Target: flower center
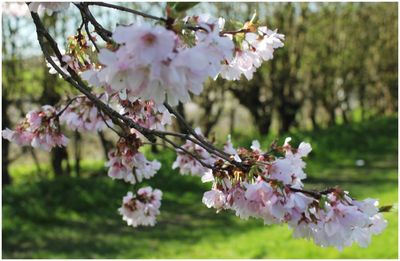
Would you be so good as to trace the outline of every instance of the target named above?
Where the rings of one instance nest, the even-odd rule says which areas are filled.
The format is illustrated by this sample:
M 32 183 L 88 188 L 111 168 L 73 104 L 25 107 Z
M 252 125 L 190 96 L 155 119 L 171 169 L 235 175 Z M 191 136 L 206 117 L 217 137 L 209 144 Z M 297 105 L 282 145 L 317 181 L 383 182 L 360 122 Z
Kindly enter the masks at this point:
M 154 34 L 148 33 L 149 34 L 145 34 L 142 38 L 146 45 L 151 45 L 155 42 L 156 38 L 156 36 Z

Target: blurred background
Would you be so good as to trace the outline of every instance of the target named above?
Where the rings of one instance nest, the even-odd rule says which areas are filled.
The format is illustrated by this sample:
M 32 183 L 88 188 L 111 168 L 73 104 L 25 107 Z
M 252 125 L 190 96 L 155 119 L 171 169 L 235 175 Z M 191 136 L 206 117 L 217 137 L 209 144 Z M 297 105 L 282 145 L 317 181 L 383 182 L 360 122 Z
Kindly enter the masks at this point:
M 186 13 L 191 14 L 207 13 L 244 22 L 250 19 L 256 9 L 259 23 L 286 35 L 285 47 L 276 50 L 274 60 L 265 63 L 254 75 L 253 80 L 230 82 L 220 80 L 207 82 L 203 93 L 188 104 L 178 106 L 179 110 L 193 126 L 200 126 L 204 134 L 218 144 L 222 144 L 230 133 L 235 146 L 249 147 L 253 139 L 259 139 L 263 146 L 268 146 L 276 137 L 281 143 L 287 135 L 292 137 L 295 145 L 304 140 L 311 143 L 313 151 L 307 162 L 307 188 L 322 188 L 339 185 L 358 199 L 370 197 L 379 199 L 382 205 L 397 203 L 398 135 L 398 3 L 200 3 Z M 67 148 L 58 148 L 49 153 L 26 147 L 20 148 L 2 138 L 2 218 L 2 246 L 4 258 L 398 258 L 397 212 L 384 213 L 389 223 L 384 233 L 373 238 L 370 247 L 366 249 L 354 246 L 340 252 L 332 248 L 321 248 L 304 239 L 293 239 L 287 226 L 264 226 L 261 220 L 242 221 L 230 212 L 217 214 L 201 203 L 202 193 L 209 189 L 209 184 L 202 184 L 198 177 L 182 176 L 170 168 L 176 155 L 161 148 L 143 148 L 149 158 L 158 158 L 164 165 L 153 179 L 144 183 L 161 189 L 164 193 L 160 216 L 155 227 L 134 228 L 126 226 L 117 211 L 126 192 L 137 188 L 108 178 L 104 164 L 107 152 L 117 139 L 112 132 L 82 133 L 66 131 L 71 140 Z M 16 12 L 11 3 L 4 3 L 2 16 L 2 128 L 12 128 L 30 110 L 45 104 L 55 104 L 68 95 L 77 94 L 70 86 L 56 75 L 49 74 L 38 44 L 32 20 L 22 5 Z M 78 10 L 72 6 L 67 11 L 43 18 L 46 26 L 61 46 L 66 46 L 67 36 L 74 35 L 81 22 Z M 92 7 L 92 11 L 105 28 L 113 30 L 116 24 L 138 22 L 141 18 L 107 9 Z M 122 3 L 122 5 L 155 15 L 164 16 L 165 3 Z M 181 126 L 174 124 L 171 128 L 179 130 Z

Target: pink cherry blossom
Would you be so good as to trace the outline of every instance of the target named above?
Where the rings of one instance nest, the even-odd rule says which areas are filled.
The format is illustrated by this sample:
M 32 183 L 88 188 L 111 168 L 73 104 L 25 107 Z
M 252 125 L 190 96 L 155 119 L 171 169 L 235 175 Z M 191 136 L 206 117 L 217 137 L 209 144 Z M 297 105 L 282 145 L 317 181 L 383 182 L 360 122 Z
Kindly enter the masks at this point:
M 51 106 L 45 105 L 39 110 L 33 110 L 29 112 L 24 120 L 17 125 L 15 131 L 8 129 L 3 130 L 3 137 L 8 140 L 16 143 L 21 146 L 30 146 L 48 151 L 49 151 L 56 146 L 66 146 L 69 140 L 61 133 L 59 121 L 56 110 Z
M 212 190 L 204 193 L 204 195 L 202 201 L 208 208 L 212 208 L 221 209 L 223 208 L 226 202 L 226 197 L 224 193 L 219 190 Z
M 155 102 L 150 100 L 146 101 L 142 101 L 141 99 L 138 99 L 131 103 L 129 100 L 119 100 L 120 110 L 120 114 L 125 115 L 141 126 L 150 129 L 165 130 L 165 126 L 172 124 L 172 116 L 164 105 L 158 105 L 154 103 Z
M 235 57 L 231 60 L 227 60 L 227 63 L 222 66 L 221 73 L 221 77 L 228 80 L 239 80 L 243 74 L 247 80 L 251 80 L 256 69 L 261 66 L 263 61 L 267 61 L 273 58 L 274 49 L 283 47 L 284 35 L 278 33 L 270 30 L 265 27 L 258 27 L 257 32 L 247 32 L 245 35 L 245 39 L 242 43 L 241 48 L 235 48 Z
M 92 102 L 88 98 L 84 97 L 78 97 L 73 99 L 74 100 L 60 116 L 60 122 L 65 124 L 69 128 L 73 130 L 84 131 L 99 131 L 104 130 L 107 126 L 113 126 L 111 119 L 107 116 L 102 114 Z M 105 103 L 105 95 L 103 95 L 99 98 Z
M 156 216 L 160 213 L 159 209 L 161 205 L 162 192 L 160 190 L 156 189 L 153 190 L 151 187 L 146 187 L 138 190 L 137 194 L 135 196 L 132 192 L 128 192 L 126 196 L 124 196 L 121 208 L 118 209 L 119 213 L 123 216 L 123 220 L 126 221 L 129 226 L 137 227 L 138 226 L 154 226 L 156 222 Z
M 196 144 L 189 140 L 187 140 L 185 144 L 181 147 L 197 156 L 194 158 L 190 155 L 181 150 L 177 149 L 177 157 L 172 166 L 173 169 L 179 168 L 180 174 L 184 175 L 188 175 L 188 174 L 196 176 L 202 176 L 209 172 L 209 168 L 203 166 L 197 159 L 201 160 L 205 163 L 212 165 L 214 164 L 215 158 L 206 150 L 202 147 Z M 196 129 L 197 135 L 201 135 L 200 129 Z
M 135 134 L 131 134 L 133 135 L 123 138 L 118 141 L 116 150 L 113 150 L 108 153 L 108 160 L 105 164 L 106 167 L 109 167 L 108 176 L 113 179 L 121 179 L 128 183 L 134 184 L 139 183 L 144 179 L 149 179 L 154 176 L 159 169 L 160 169 L 161 165 L 157 160 L 149 161 L 145 157 L 138 149 L 141 144 L 140 140 L 136 136 Z

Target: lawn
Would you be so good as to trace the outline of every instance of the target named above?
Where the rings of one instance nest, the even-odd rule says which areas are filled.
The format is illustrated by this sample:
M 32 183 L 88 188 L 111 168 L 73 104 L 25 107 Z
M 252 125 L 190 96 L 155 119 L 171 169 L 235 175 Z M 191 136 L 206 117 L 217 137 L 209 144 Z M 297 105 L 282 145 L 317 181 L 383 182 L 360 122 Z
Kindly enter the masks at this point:
M 18 179 L 24 170 L 29 173 L 29 167 L 16 167 L 12 169 L 12 174 L 17 182 L 3 189 L 3 258 L 398 258 L 398 216 L 396 211 L 384 214 L 389 223 L 388 227 L 383 234 L 374 237 L 371 244 L 367 249 L 353 246 L 340 252 L 333 248 L 321 248 L 306 240 L 293 239 L 290 230 L 285 226 L 264 226 L 262 221 L 252 219 L 247 221 L 241 220 L 230 212 L 216 214 L 213 210 L 206 208 L 201 202 L 203 192 L 209 189 L 207 184 L 202 184 L 198 178 L 186 176 L 182 177 L 175 171 L 169 170 L 174 155 L 166 150 L 156 156 L 163 162 L 163 168 L 148 184 L 163 190 L 164 194 L 158 224 L 154 227 L 133 228 L 126 226 L 117 212 L 122 198 L 132 186 L 111 180 L 102 174 L 91 177 L 60 178 L 38 181 L 23 181 L 28 179 Z M 309 188 L 323 188 L 327 186 L 339 185 L 350 191 L 353 197 L 361 199 L 368 197 L 378 198 L 383 205 L 398 202 L 397 172 L 397 118 L 381 118 L 362 123 L 334 127 L 326 130 L 292 133 L 295 143 L 303 139 L 312 142 L 314 151 L 307 161 L 306 171 L 310 178 L 305 182 Z M 93 163 L 93 168 L 88 168 L 87 172 L 100 173 L 105 170 L 97 163 Z M 251 138 L 234 135 L 242 146 L 250 143 Z M 365 162 L 364 167 L 357 167 L 354 162 L 362 158 Z M 266 146 L 271 139 L 267 137 L 261 140 Z

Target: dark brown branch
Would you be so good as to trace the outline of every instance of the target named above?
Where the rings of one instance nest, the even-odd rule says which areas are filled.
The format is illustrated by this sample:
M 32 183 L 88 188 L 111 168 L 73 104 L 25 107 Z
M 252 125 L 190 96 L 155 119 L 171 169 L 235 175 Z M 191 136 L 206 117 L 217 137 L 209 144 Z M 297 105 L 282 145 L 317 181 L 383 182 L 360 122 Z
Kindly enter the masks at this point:
M 194 159 L 199 162 L 202 166 L 210 169 L 214 169 L 214 167 L 206 163 L 191 152 L 185 149 L 178 145 L 168 138 L 166 137 L 162 138 L 168 143 L 170 144 L 177 149 L 178 149 L 189 155 Z
M 63 78 L 68 82 L 91 100 L 98 109 L 104 112 L 108 116 L 112 119 L 113 123 L 121 127 L 123 130 L 128 131 L 127 126 L 134 128 L 144 135 L 148 139 L 153 142 L 155 141 L 155 138 L 151 131 L 133 122 L 132 120 L 121 115 L 98 99 L 94 94 L 92 94 L 90 89 L 81 79 L 76 73 L 75 71 L 68 67 L 67 68 L 69 75 L 64 72 L 53 60 L 51 56 L 44 46 L 44 39 L 46 39 L 50 46 L 53 51 L 54 51 L 62 66 L 66 64 L 62 60 L 62 55 L 59 50 L 56 42 L 47 31 L 44 27 L 39 17 L 36 13 L 32 12 L 31 11 L 31 15 L 35 24 L 37 33 L 38 40 L 46 59 Z
M 88 20 L 86 16 L 80 8 L 80 11 L 82 19 L 82 23 L 80 27 L 81 28 L 77 28 L 80 34 L 83 27 L 83 25 L 90 41 L 91 41 L 97 52 L 99 52 L 99 49 L 96 43 L 94 38 L 92 36 L 89 29 L 89 25 Z
M 104 116 L 102 111 L 99 111 L 99 113 L 102 118 L 104 122 L 107 127 L 115 132 L 118 136 L 122 137 L 126 136 L 125 134 L 120 132 L 108 124 L 107 121 Z
M 79 98 L 86 97 L 81 95 L 70 99 L 64 107 L 64 108 L 57 113 L 57 117 L 60 117 L 65 111 L 72 103 L 74 101 Z
M 164 105 L 169 111 L 177 117 L 178 121 L 180 121 L 184 127 L 194 138 L 200 142 L 200 143 L 201 144 L 197 143 L 198 144 L 210 153 L 211 153 L 221 158 L 242 169 L 246 171 L 250 170 L 249 169 L 249 166 L 243 164 L 243 163 L 235 161 L 235 160 L 229 157 L 232 156 L 218 148 L 217 148 L 204 139 L 204 138 L 196 133 L 188 124 L 179 113 L 175 110 L 166 102 L 165 101 Z
M 239 29 L 241 30 L 231 31 L 222 31 L 218 34 L 221 36 L 224 36 L 225 34 L 229 34 L 233 35 L 241 33 L 247 33 L 251 31 L 248 29 Z
M 87 34 L 89 39 L 92 43 L 98 53 L 100 51 L 95 41 L 95 40 L 91 34 L 89 30 L 88 23 L 85 23 L 85 30 Z
M 43 37 L 47 39 L 47 40 L 53 48 L 61 64 L 62 62 L 62 56 L 58 49 L 57 44 L 43 26 L 37 14 L 31 13 L 33 19 L 37 28 L 38 39 L 43 52 L 48 61 L 64 79 L 70 83 L 89 98 L 97 107 L 111 118 L 115 124 L 119 125 L 125 132 L 129 132 L 124 124 L 127 124 L 129 127 L 134 128 L 144 135 L 148 139 L 152 142 L 155 142 L 155 135 L 163 139 L 176 148 L 183 151 L 201 163 L 205 167 L 213 169 L 213 167 L 199 159 L 192 153 L 181 147 L 166 137 L 166 135 L 173 135 L 182 137 L 182 135 L 175 133 L 165 133 L 147 129 L 133 122 L 132 120 L 121 115 L 102 102 L 94 95 L 90 91 L 90 90 L 75 72 L 71 68 L 67 67 L 67 71 L 71 74 L 67 75 L 60 67 L 56 65 L 43 45 Z
M 83 20 L 87 19 L 94 26 L 95 30 L 100 37 L 106 42 L 109 43 L 113 43 L 113 41 L 111 37 L 112 36 L 112 32 L 104 28 L 95 18 L 90 11 L 86 3 L 76 3 L 77 8 L 80 10 L 82 17 Z
M 300 192 L 304 194 L 307 194 L 317 199 L 320 199 L 322 195 L 325 195 L 330 193 L 336 190 L 334 189 L 336 188 L 330 188 L 319 192 L 317 191 L 311 191 L 300 189 L 295 188 L 288 186 L 289 189 L 294 192 Z
M 145 18 L 147 18 L 164 22 L 168 22 L 166 18 L 158 17 L 141 12 L 136 10 L 125 7 L 107 3 L 101 2 L 87 2 L 84 4 L 88 5 L 92 5 L 104 7 L 122 11 L 130 13 L 141 16 Z

